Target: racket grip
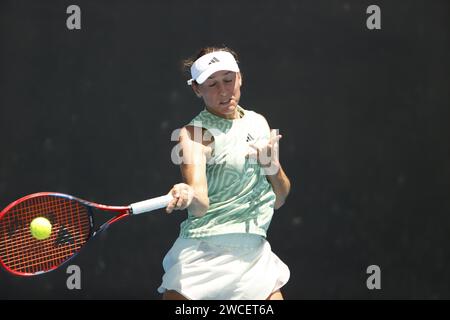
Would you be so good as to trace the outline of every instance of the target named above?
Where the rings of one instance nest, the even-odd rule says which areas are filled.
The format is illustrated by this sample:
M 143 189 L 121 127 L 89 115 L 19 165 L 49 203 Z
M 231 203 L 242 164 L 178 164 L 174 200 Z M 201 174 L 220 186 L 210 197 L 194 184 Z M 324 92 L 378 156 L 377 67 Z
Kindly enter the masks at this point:
M 166 195 L 155 198 L 134 203 L 129 206 L 133 209 L 132 210 L 133 214 L 138 214 L 147 212 L 162 208 L 167 206 L 169 202 L 173 199 L 173 197 L 170 193 Z

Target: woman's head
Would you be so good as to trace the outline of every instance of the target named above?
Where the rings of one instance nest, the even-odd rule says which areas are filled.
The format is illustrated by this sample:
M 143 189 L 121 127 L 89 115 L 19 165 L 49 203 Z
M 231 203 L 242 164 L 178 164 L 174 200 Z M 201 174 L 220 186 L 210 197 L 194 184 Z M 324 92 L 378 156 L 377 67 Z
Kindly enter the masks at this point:
M 197 96 L 202 98 L 208 110 L 217 115 L 226 118 L 235 118 L 237 115 L 237 108 L 240 98 L 240 88 L 242 84 L 242 79 L 239 68 L 237 64 L 237 56 L 235 52 L 228 48 L 224 47 L 207 47 L 200 50 L 198 54 L 193 58 L 188 59 L 183 62 L 185 69 L 190 71 L 192 77 L 188 82 Z

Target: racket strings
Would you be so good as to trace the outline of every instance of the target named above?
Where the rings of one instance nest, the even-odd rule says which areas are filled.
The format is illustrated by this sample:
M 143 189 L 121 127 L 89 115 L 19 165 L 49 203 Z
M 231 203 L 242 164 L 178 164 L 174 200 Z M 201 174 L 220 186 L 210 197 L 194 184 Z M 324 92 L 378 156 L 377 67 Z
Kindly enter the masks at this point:
M 61 197 L 45 195 L 28 199 L 11 208 L 0 221 L 0 258 L 5 266 L 16 273 L 31 274 L 48 271 L 54 269 L 78 251 L 90 236 L 91 224 L 87 208 L 76 201 Z M 30 233 L 30 222 L 37 217 L 45 217 L 52 223 L 52 231 L 50 237 L 44 240 L 37 240 Z

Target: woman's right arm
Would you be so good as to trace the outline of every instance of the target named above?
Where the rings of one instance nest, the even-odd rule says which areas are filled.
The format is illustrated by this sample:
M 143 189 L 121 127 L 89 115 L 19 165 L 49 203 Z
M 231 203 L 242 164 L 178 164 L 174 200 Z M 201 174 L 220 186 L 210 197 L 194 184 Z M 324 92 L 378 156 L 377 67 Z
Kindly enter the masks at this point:
M 206 169 L 207 153 L 211 151 L 203 144 L 201 135 L 194 135 L 194 127 L 188 126 L 181 129 L 179 141 L 182 152 L 182 162 L 180 166 L 183 182 L 178 184 L 174 185 L 170 192 L 174 197 L 165 210 L 169 213 L 175 210 L 182 210 L 188 208 L 193 215 L 200 217 L 206 213 L 209 207 L 209 203 L 206 173 Z M 197 128 L 201 133 L 201 128 Z

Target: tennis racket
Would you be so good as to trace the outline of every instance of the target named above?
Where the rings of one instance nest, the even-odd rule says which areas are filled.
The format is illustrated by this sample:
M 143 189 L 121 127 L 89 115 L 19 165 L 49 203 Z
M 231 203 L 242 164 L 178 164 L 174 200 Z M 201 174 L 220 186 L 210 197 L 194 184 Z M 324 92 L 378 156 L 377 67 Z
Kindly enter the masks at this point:
M 91 239 L 110 225 L 128 216 L 147 212 L 166 207 L 172 199 L 170 194 L 131 204 L 127 206 L 109 206 L 91 202 L 61 193 L 43 192 L 25 196 L 15 201 L 0 212 L 0 263 L 8 272 L 21 276 L 32 276 L 48 272 L 56 269 L 77 255 L 82 247 Z M 45 217 L 52 225 L 50 236 L 43 240 L 39 240 L 32 236 L 30 229 L 31 221 L 38 217 Z M 114 217 L 95 228 L 94 212 L 99 211 L 116 213 Z M 97 218 L 101 217 L 96 214 Z

